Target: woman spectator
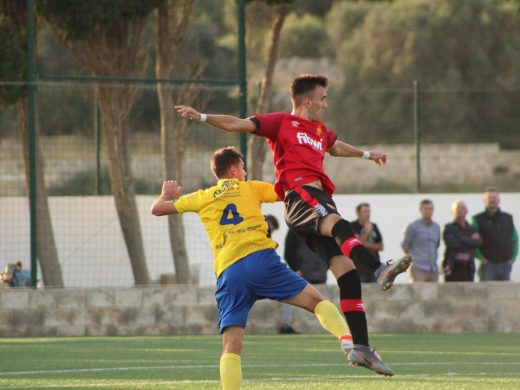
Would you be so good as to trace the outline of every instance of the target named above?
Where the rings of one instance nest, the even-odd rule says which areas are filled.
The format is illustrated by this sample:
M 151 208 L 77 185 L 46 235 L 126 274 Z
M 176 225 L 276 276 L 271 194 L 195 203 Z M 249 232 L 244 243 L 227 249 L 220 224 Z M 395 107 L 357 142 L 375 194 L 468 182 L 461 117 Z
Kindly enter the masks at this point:
M 473 281 L 475 272 L 475 250 L 481 245 L 482 240 L 476 228 L 468 224 L 466 220 L 467 208 L 464 202 L 459 200 L 452 203 L 452 210 L 453 222 L 445 225 L 443 236 L 446 245 L 446 249 L 442 265 L 446 282 L 461 281 Z

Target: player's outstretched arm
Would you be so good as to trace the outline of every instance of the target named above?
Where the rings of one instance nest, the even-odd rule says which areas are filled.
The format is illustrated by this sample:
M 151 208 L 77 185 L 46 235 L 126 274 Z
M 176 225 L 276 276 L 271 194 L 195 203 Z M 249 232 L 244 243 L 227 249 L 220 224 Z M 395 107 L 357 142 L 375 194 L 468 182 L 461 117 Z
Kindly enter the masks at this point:
M 153 215 L 160 216 L 174 214 L 178 213 L 173 203 L 173 200 L 180 196 L 182 191 L 182 187 L 180 187 L 176 181 L 171 180 L 163 182 L 162 193 L 153 203 L 150 210 Z
M 243 119 L 229 115 L 205 114 L 200 113 L 191 107 L 182 105 L 176 105 L 175 109 L 182 117 L 187 119 L 205 122 L 210 125 L 223 130 L 233 132 L 254 132 L 256 128 L 255 124 L 248 119 Z
M 327 151 L 330 155 L 340 157 L 353 157 L 366 158 L 374 161 L 377 165 L 382 165 L 386 163 L 388 156 L 386 153 L 378 151 L 364 151 L 360 149 L 341 141 L 337 140 L 332 146 L 327 149 Z

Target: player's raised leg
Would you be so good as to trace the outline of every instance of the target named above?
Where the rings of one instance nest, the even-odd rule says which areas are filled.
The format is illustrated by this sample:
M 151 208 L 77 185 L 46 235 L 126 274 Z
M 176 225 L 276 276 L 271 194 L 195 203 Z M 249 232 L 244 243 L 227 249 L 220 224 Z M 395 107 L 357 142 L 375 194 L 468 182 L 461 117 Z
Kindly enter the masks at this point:
M 283 300 L 283 302 L 289 304 L 303 308 L 310 312 L 313 312 L 324 329 L 336 337 L 345 349 L 349 349 L 352 348 L 352 339 L 346 322 L 336 306 L 331 302 L 327 300 L 324 300 L 320 293 L 312 286 L 309 283 L 300 293 L 291 299 Z
M 332 237 L 335 239 L 344 255 L 352 259 L 358 268 L 364 268 L 373 272 L 377 278 L 381 289 L 386 291 L 392 287 L 395 279 L 399 274 L 405 272 L 411 264 L 412 258 L 409 254 L 395 261 L 389 261 L 385 263 L 381 263 L 356 237 L 350 222 L 344 219 L 338 214 L 330 213 L 320 220 L 319 226 L 319 230 L 321 234 Z

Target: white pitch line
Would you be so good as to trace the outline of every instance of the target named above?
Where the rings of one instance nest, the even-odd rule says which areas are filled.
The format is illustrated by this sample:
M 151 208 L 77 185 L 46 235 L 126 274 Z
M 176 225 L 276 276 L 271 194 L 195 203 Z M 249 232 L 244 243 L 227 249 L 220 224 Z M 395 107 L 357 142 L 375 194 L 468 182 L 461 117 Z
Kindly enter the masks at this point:
M 32 385 L 29 387 L 23 385 L 17 386 L 0 386 L 0 389 L 36 389 L 59 388 L 89 388 L 118 387 L 129 388 L 129 383 L 110 383 L 102 382 L 100 383 L 66 384 Z M 144 381 L 140 380 L 134 385 L 130 385 L 131 388 L 136 387 L 159 385 L 198 384 L 219 384 L 220 380 L 200 380 L 156 381 Z M 445 372 L 447 373 L 411 374 L 396 375 L 396 380 L 402 377 L 408 378 L 427 377 L 466 377 L 469 375 L 483 377 L 496 375 L 496 373 L 481 372 L 472 374 L 452 372 Z M 320 377 L 320 380 L 331 382 L 343 382 L 347 379 L 374 379 L 382 381 L 391 381 L 391 379 L 376 375 L 367 371 L 366 375 L 342 375 L 326 376 Z M 243 382 L 249 383 L 282 381 L 289 382 L 306 382 L 317 378 L 309 377 L 275 377 L 271 378 L 254 378 L 244 379 Z M 499 374 L 515 377 L 520 375 L 518 372 L 508 372 Z
M 0 372 L 0 376 L 14 376 L 18 375 L 22 376 L 26 375 L 49 374 L 75 373 L 96 372 L 108 372 L 117 371 L 167 369 L 196 369 L 219 368 L 218 364 L 208 364 L 206 365 L 178 365 L 156 366 L 142 366 L 120 367 L 90 368 L 67 369 L 45 370 L 26 371 L 6 372 Z M 520 362 L 468 362 L 470 361 L 460 362 L 453 361 L 451 362 L 409 362 L 389 363 L 390 366 L 431 366 L 454 365 L 494 366 L 503 366 L 520 365 Z M 335 363 L 310 363 L 308 364 L 283 364 L 284 367 L 325 367 L 346 366 L 345 364 Z M 242 368 L 262 368 L 279 367 L 281 364 L 243 364 Z

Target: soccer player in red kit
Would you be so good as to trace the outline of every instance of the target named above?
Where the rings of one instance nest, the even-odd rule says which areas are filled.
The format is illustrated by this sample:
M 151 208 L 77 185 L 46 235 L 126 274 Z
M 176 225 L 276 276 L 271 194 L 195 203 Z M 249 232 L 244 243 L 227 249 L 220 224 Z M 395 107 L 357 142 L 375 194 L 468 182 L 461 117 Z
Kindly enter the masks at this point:
M 272 150 L 276 176 L 275 191 L 285 203 L 285 218 L 289 227 L 301 235 L 313 251 L 326 262 L 337 280 L 340 291 L 340 304 L 352 334 L 354 347 L 348 354 L 348 359 L 352 364 L 363 366 L 378 372 L 379 364 L 383 364 L 375 353 L 369 348 L 366 318 L 361 297 L 361 285 L 355 266 L 375 273 L 382 290 L 391 288 L 397 275 L 405 271 L 411 263 L 411 257 L 407 255 L 394 262 L 381 263 L 356 237 L 349 221 L 341 217 L 332 198 L 335 186 L 326 174 L 323 167 L 325 152 L 338 157 L 356 157 L 370 159 L 380 165 L 386 163 L 387 154 L 379 151 L 364 151 L 338 140 L 336 134 L 328 129 L 320 119 L 323 112 L 327 107 L 327 78 L 320 75 L 305 74 L 294 78 L 291 87 L 291 97 L 293 108 L 291 113 L 273 113 L 257 115 L 244 119 L 226 115 L 203 114 L 190 107 L 181 105 L 174 107 L 183 117 L 204 122 L 223 130 L 235 132 L 249 132 L 266 138 Z

